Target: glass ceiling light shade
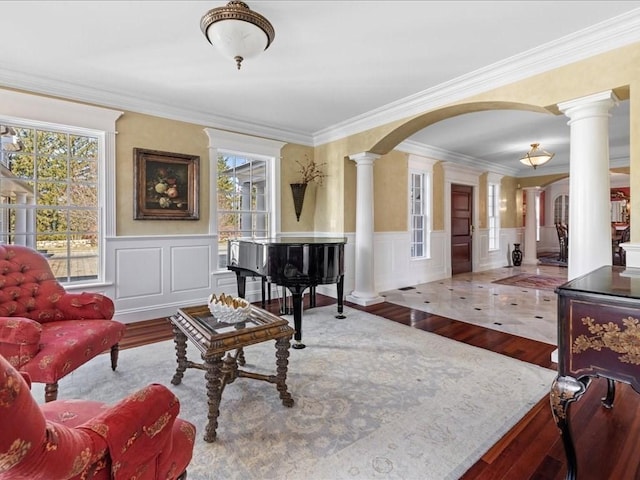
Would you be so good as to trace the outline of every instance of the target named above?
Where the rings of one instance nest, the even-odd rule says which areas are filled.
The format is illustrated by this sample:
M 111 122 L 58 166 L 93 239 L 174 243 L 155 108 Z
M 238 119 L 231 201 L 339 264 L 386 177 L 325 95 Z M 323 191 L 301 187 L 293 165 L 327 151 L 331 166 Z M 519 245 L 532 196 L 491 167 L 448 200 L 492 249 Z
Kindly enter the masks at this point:
M 200 23 L 201 29 L 208 41 L 224 55 L 234 59 L 239 70 L 244 59 L 252 57 L 267 49 L 274 40 L 275 32 L 270 22 L 263 16 L 251 10 L 247 4 L 242 1 L 232 0 L 225 6 L 209 10 L 202 18 Z
M 531 143 L 531 150 L 527 153 L 520 160 L 520 162 L 525 165 L 533 167 L 535 169 L 539 166 L 545 164 L 553 158 L 555 154 L 547 152 L 541 149 L 539 143 Z

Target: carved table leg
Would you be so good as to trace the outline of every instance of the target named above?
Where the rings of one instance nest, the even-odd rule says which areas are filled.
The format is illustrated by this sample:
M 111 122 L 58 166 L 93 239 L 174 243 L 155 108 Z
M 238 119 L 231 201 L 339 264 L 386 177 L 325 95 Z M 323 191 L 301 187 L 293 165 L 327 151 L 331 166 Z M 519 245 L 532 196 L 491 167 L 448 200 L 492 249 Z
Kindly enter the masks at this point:
M 571 403 L 577 401 L 585 392 L 591 379 L 582 380 L 578 380 L 572 377 L 564 376 L 558 376 L 553 382 L 550 393 L 550 400 L 553 417 L 560 431 L 564 447 L 567 460 L 567 471 L 566 480 L 575 480 L 577 473 L 577 462 L 575 450 L 569 424 L 569 407 Z
M 276 340 L 276 363 L 277 367 L 276 382 L 280 397 L 284 406 L 293 407 L 294 401 L 290 393 L 288 392 L 286 382 L 287 373 L 290 342 L 290 336 Z
M 179 330 L 179 328 L 174 325 L 173 327 L 174 339 L 177 361 L 177 365 L 176 372 L 171 381 L 172 385 L 177 385 L 181 383 L 185 371 L 187 367 L 187 358 L 186 354 L 187 346 L 187 336 Z
M 236 356 L 237 364 L 241 366 L 245 366 L 246 364 L 246 359 L 245 357 L 243 348 L 240 348 L 236 350 Z
M 115 371 L 117 367 L 118 360 L 119 354 L 119 344 L 117 343 L 111 347 L 110 352 L 111 367 L 113 371 Z
M 611 379 L 607 379 L 607 392 L 606 396 L 601 399 L 602 405 L 606 408 L 612 408 L 615 397 L 615 381 Z
M 204 362 L 208 405 L 208 422 L 205 429 L 204 440 L 207 442 L 214 442 L 216 438 L 216 430 L 218 425 L 219 407 L 224 386 L 222 371 L 222 354 L 210 357 L 203 357 Z
M 58 382 L 54 382 L 52 383 L 47 383 L 45 386 L 45 403 L 47 402 L 54 401 L 57 399 L 58 391 Z

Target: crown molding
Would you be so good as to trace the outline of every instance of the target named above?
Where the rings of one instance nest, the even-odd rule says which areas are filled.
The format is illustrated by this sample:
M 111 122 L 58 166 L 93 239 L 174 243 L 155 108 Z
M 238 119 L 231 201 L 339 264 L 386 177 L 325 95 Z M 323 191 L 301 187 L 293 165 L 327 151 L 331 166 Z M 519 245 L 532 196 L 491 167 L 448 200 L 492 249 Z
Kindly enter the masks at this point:
M 73 83 L 56 80 L 5 68 L 0 68 L 0 86 L 17 89 L 17 90 L 51 96 L 74 101 L 79 101 L 109 108 L 116 108 L 173 120 L 204 125 L 208 127 L 234 131 L 245 134 L 309 146 L 313 146 L 313 139 L 311 135 L 303 132 L 281 129 L 253 122 L 240 118 L 232 118 L 195 110 L 182 108 L 147 99 Z
M 466 166 L 473 169 L 481 169 L 484 171 L 491 172 L 503 175 L 516 176 L 520 169 L 508 167 L 473 157 L 454 152 L 437 147 L 407 140 L 399 144 L 395 149 L 402 152 L 432 158 L 440 161 L 451 162 Z
M 313 142 L 317 145 L 340 139 L 372 128 L 438 108 L 492 89 L 519 81 L 532 76 L 612 50 L 640 41 L 640 8 L 588 28 L 580 30 L 555 41 L 547 43 L 456 78 L 395 102 L 393 102 L 315 133 Z
M 640 8 L 619 16 L 516 55 L 386 105 L 314 133 L 281 129 L 239 118 L 232 118 L 195 110 L 186 109 L 139 97 L 38 76 L 0 67 L 0 85 L 10 88 L 93 104 L 110 108 L 116 108 L 221 129 L 232 130 L 240 133 L 310 146 L 316 146 L 431 110 L 498 87 L 611 50 L 640 41 Z

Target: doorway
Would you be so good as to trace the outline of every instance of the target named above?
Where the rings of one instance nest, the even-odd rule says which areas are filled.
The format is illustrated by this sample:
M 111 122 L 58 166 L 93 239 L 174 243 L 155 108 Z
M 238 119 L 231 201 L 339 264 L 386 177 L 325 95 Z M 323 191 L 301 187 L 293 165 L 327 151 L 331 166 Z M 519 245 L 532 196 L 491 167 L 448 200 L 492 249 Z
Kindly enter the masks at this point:
M 451 184 L 451 271 L 452 275 L 468 272 L 472 272 L 473 259 L 472 254 L 473 250 L 472 246 L 473 226 L 473 187 L 467 185 Z

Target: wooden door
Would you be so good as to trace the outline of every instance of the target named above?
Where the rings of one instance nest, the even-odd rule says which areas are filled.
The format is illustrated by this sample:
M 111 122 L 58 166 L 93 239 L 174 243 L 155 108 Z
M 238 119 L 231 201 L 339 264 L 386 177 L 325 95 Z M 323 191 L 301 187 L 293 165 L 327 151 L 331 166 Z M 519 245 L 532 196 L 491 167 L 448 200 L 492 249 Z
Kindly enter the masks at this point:
M 451 257 L 452 275 L 472 271 L 472 243 L 473 227 L 472 223 L 473 215 L 473 187 L 469 186 L 452 184 L 451 189 Z

